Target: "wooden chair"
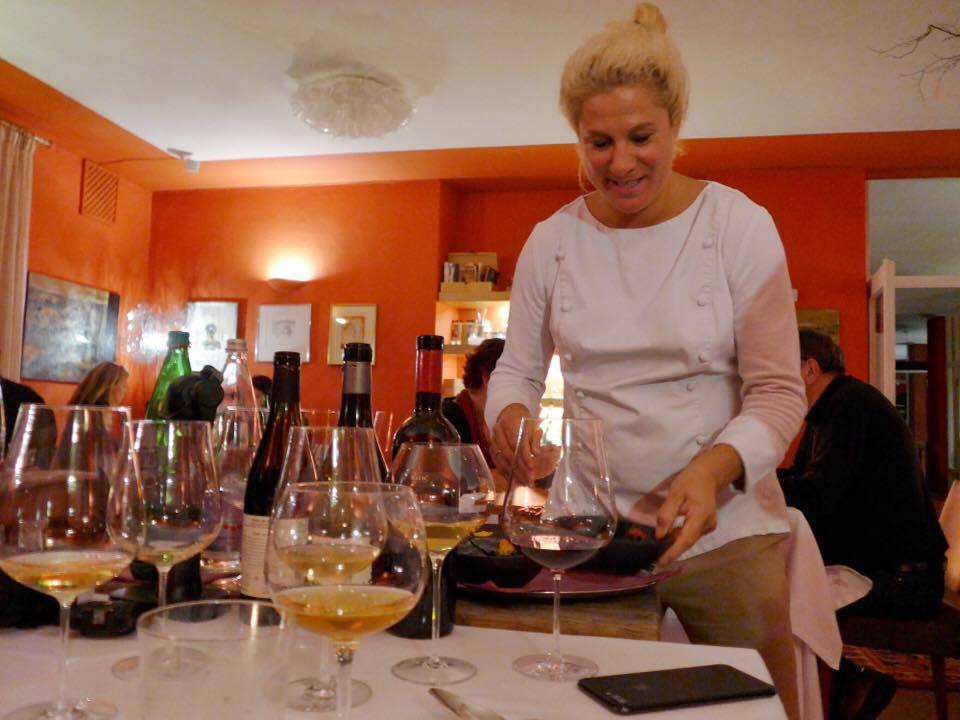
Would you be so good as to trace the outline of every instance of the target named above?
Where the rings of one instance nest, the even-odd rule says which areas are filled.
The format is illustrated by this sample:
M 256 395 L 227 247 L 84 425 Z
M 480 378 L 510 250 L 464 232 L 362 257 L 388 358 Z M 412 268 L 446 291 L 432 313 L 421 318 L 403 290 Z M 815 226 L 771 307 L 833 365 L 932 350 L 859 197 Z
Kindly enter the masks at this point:
M 960 610 L 943 601 L 934 618 L 926 620 L 850 617 L 838 617 L 840 631 L 844 644 L 903 653 L 925 655 L 930 658 L 933 678 L 938 720 L 947 720 L 947 692 L 945 674 L 945 658 L 960 658 Z

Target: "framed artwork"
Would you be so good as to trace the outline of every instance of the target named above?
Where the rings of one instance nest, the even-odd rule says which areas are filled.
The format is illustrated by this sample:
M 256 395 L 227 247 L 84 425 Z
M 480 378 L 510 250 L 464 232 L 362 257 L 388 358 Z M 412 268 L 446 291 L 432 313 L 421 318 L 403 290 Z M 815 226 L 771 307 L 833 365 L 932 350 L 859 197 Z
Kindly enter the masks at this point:
M 187 301 L 186 306 L 186 329 L 190 335 L 189 357 L 192 370 L 198 371 L 205 365 L 210 365 L 219 370 L 223 370 L 226 360 L 226 348 L 227 340 L 237 338 L 239 303 L 227 301 Z
M 27 379 L 78 383 L 94 365 L 104 361 L 115 361 L 120 296 L 115 293 L 31 272 L 28 276 L 25 310 L 21 376 Z
M 310 361 L 311 304 L 270 304 L 259 306 L 258 326 L 255 359 L 259 362 L 272 362 L 276 351 L 294 351 L 300 353 L 302 364 Z
M 828 335 L 839 345 L 840 339 L 840 311 L 835 309 L 796 309 L 796 316 L 799 330 L 805 328 L 818 331 Z
M 336 304 L 331 306 L 330 314 L 327 364 L 342 364 L 342 351 L 344 344 L 352 342 L 364 342 L 370 344 L 373 352 L 372 365 L 376 359 L 376 305 L 348 304 Z

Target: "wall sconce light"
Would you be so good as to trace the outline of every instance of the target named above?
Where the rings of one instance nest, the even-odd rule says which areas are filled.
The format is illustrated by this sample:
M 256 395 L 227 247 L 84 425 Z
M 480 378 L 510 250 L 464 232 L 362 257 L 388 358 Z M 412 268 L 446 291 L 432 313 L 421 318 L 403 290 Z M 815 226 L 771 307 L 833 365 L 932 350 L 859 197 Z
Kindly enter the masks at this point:
M 287 292 L 300 289 L 305 286 L 307 281 L 303 280 L 284 278 L 270 278 L 266 280 L 267 285 L 272 289 L 279 292 Z
M 185 170 L 191 173 L 199 173 L 200 162 L 191 157 L 193 153 L 190 151 L 181 150 L 176 148 L 167 148 L 167 152 L 181 161 Z

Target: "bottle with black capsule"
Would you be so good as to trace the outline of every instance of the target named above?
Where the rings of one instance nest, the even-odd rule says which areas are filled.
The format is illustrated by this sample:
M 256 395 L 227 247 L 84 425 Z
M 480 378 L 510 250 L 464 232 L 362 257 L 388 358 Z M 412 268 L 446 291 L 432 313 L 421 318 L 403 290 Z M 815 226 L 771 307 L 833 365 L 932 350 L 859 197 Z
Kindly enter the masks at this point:
M 276 352 L 274 358 L 274 372 L 269 415 L 249 473 L 244 498 L 244 511 L 241 550 L 241 591 L 243 595 L 255 598 L 270 598 L 264 570 L 264 565 L 270 517 L 291 429 L 303 424 L 300 408 L 300 355 L 296 352 Z

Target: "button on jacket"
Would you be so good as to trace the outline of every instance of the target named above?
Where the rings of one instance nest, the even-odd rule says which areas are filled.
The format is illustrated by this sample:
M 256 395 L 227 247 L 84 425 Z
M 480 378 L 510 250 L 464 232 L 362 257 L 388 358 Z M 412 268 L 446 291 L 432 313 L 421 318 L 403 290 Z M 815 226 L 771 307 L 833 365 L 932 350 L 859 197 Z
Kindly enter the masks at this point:
M 685 556 L 692 556 L 749 535 L 788 531 L 784 502 L 774 471 L 799 426 L 805 410 L 794 306 L 782 244 L 769 213 L 736 190 L 709 182 L 698 198 L 680 214 L 658 225 L 636 229 L 613 229 L 598 223 L 580 197 L 535 227 L 518 260 L 512 291 L 507 341 L 488 388 L 487 421 L 491 426 L 505 406 L 515 402 L 537 409 L 551 355 L 558 351 L 564 378 L 564 416 L 602 418 L 610 470 L 621 514 L 650 523 L 673 477 L 697 453 L 721 442 L 735 447 L 745 466 L 744 493 L 728 487 L 718 495 L 718 529 L 702 538 Z

